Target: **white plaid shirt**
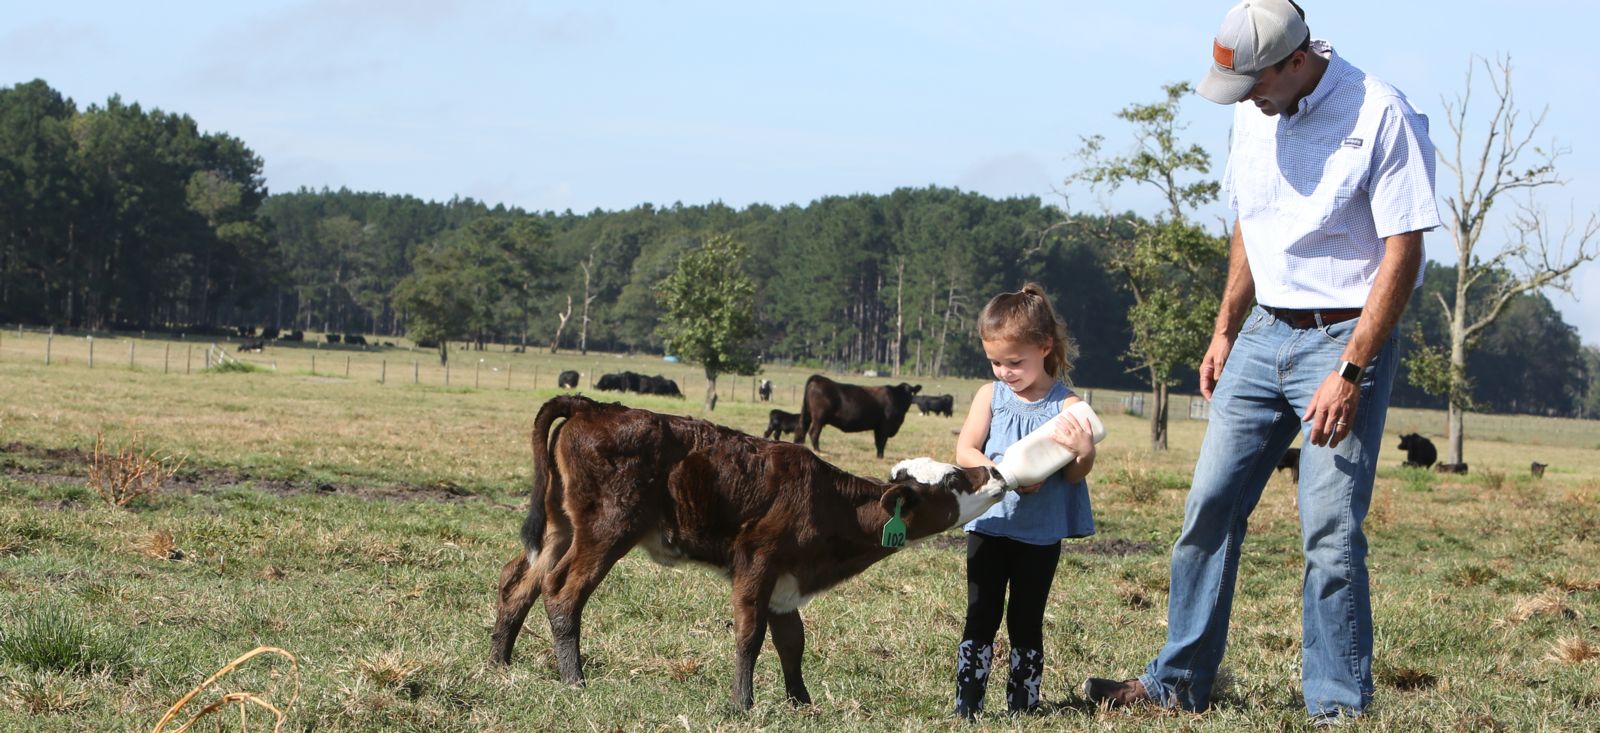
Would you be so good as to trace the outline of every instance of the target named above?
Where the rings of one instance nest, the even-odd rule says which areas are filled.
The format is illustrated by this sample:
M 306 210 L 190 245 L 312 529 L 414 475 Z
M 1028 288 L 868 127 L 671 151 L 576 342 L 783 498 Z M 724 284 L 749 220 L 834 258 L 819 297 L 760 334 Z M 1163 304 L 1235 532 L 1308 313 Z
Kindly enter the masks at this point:
M 1263 115 L 1248 99 L 1236 105 L 1231 148 L 1223 182 L 1230 206 L 1237 212 L 1258 302 L 1270 307 L 1301 309 L 1356 308 L 1364 306 L 1385 251 L 1384 237 L 1437 227 L 1440 223 L 1434 192 L 1435 171 L 1434 148 L 1428 137 L 1428 120 L 1399 90 L 1359 70 L 1335 54 L 1326 40 L 1312 42 L 1312 50 L 1330 60 L 1324 76 L 1291 117 Z M 1423 281 L 1420 267 L 1415 285 Z

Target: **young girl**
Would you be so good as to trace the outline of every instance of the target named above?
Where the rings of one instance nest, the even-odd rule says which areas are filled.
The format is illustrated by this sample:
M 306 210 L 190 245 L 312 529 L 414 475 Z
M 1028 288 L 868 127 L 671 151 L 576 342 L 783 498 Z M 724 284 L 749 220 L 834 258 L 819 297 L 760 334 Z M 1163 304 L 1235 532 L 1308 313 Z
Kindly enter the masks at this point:
M 1062 538 L 1093 535 L 1094 525 L 1085 478 L 1094 465 L 1095 447 L 1089 427 L 1071 415 L 1056 421 L 1055 440 L 1075 452 L 1076 460 L 1043 483 L 1008 493 L 1003 501 L 966 525 L 968 604 L 957 669 L 956 715 L 970 718 L 981 712 L 992 659 L 994 638 L 1004 611 L 1011 649 L 1006 707 L 1013 712 L 1028 712 L 1038 707 L 1043 666 L 1042 625 L 1046 602 L 1060 555 Z M 1011 444 L 1059 415 L 1062 407 L 1081 400 L 1064 384 L 1077 350 L 1040 286 L 1029 282 L 1021 291 L 998 295 L 985 306 L 978 319 L 978 334 L 997 381 L 978 389 L 957 441 L 956 462 L 965 467 L 993 465 Z M 1010 604 L 1004 596 L 1009 584 Z

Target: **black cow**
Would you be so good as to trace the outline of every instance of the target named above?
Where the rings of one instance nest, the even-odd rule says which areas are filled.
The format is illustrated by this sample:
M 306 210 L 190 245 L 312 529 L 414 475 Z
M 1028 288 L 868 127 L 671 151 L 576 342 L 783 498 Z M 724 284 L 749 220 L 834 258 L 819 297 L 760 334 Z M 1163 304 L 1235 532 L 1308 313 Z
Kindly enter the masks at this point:
M 770 401 L 773 390 L 773 386 L 770 380 L 762 379 L 759 385 L 758 392 L 760 401 Z
M 922 415 L 932 413 L 938 415 L 953 416 L 954 395 L 918 395 L 913 397 L 913 401 L 918 407 Z
M 1401 464 L 1405 467 L 1416 467 L 1427 468 L 1435 463 L 1438 458 L 1437 451 L 1433 443 L 1428 439 L 1416 433 L 1401 435 L 1399 449 L 1407 451 L 1407 460 Z
M 920 385 L 905 384 L 867 387 L 836 382 L 820 375 L 812 375 L 806 382 L 796 443 L 802 442 L 808 434 L 814 451 L 818 449 L 818 438 L 824 425 L 831 425 L 844 432 L 873 431 L 877 456 L 882 459 L 887 440 L 898 432 L 915 395 L 921 389 Z
M 345 344 L 366 346 L 367 342 L 362 334 L 344 334 L 343 340 Z
M 1543 478 L 1548 465 L 1549 464 L 1540 463 L 1535 461 L 1530 464 L 1530 474 L 1536 478 Z
M 1286 469 L 1290 471 L 1291 479 L 1298 484 L 1301 449 L 1297 448 L 1290 448 L 1283 454 L 1274 470 L 1282 470 Z
M 292 342 L 304 342 L 304 333 L 300 330 L 292 330 L 289 334 L 281 336 L 280 340 Z
M 594 384 L 594 388 L 600 391 L 626 391 L 626 381 L 621 374 L 605 374 Z
M 260 352 L 264 351 L 264 340 L 257 339 L 239 344 L 241 345 L 236 350 L 241 353 L 251 351 Z
M 326 333 L 325 336 L 327 343 L 341 343 L 341 334 L 333 333 Z
M 799 432 L 800 415 L 774 409 L 769 412 L 769 423 L 763 435 L 764 438 L 779 440 L 781 435 Z
M 558 383 L 559 387 L 569 389 L 576 388 L 578 384 L 580 376 L 579 372 L 572 370 L 564 370 L 558 376 Z
M 261 336 L 263 340 L 271 340 L 278 339 L 280 335 L 280 329 L 277 327 L 263 327 Z
M 650 394 L 680 398 L 684 396 L 675 381 L 660 375 L 650 377 L 641 377 L 639 391 L 643 394 Z

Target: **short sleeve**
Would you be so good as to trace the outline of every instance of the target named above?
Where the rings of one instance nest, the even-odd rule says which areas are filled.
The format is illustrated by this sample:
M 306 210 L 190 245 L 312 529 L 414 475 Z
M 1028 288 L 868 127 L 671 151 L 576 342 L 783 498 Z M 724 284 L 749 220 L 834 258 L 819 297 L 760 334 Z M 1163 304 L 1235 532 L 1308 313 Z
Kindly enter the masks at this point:
M 1402 97 L 1392 97 L 1383 112 L 1375 138 L 1367 185 L 1376 234 L 1381 238 L 1438 227 L 1440 222 L 1435 193 L 1435 151 L 1428 134 L 1428 119 Z

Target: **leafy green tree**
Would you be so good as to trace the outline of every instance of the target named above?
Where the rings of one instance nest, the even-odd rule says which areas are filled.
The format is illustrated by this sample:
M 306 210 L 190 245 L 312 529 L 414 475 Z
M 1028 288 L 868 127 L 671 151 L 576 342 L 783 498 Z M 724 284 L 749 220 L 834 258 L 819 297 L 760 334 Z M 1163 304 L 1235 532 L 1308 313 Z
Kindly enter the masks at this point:
M 760 369 L 752 343 L 760 330 L 753 306 L 754 285 L 744 270 L 746 251 L 743 244 L 726 234 L 712 234 L 701 247 L 681 257 L 675 270 L 661 282 L 658 292 L 663 311 L 661 330 L 665 341 L 685 362 L 702 364 L 707 380 L 706 411 L 714 410 L 716 400 L 716 385 L 719 374 L 729 372 L 741 375 L 753 375 Z
M 482 333 L 487 315 L 494 302 L 494 262 L 471 239 L 458 238 L 448 244 L 420 249 L 414 263 L 414 271 L 397 285 L 394 297 L 397 306 L 405 311 L 409 337 L 418 342 L 438 342 L 441 365 L 449 363 L 449 342 L 474 339 Z
M 1227 245 L 1225 238 L 1212 235 L 1188 220 L 1184 211 L 1215 200 L 1220 186 L 1213 180 L 1186 181 L 1190 176 L 1209 174 L 1210 155 L 1198 145 L 1183 146 L 1178 137 L 1185 126 L 1178 119 L 1180 102 L 1193 91 L 1187 82 L 1164 85 L 1165 99 L 1156 103 L 1129 105 L 1115 115 L 1134 126 L 1134 150 L 1121 156 L 1105 157 L 1103 136 L 1086 137 L 1079 155 L 1086 166 L 1069 180 L 1113 190 L 1127 183 L 1150 185 L 1163 192 L 1169 209 L 1150 223 L 1130 216 L 1131 236 L 1118 236 L 1117 229 L 1107 226 L 1096 234 L 1113 245 L 1108 265 L 1122 276 L 1135 301 L 1127 316 L 1133 332 L 1126 354 L 1136 369 L 1144 372 L 1152 392 L 1151 449 L 1164 451 L 1168 446 L 1168 405 L 1177 367 L 1200 362 L 1209 342 L 1225 273 Z

